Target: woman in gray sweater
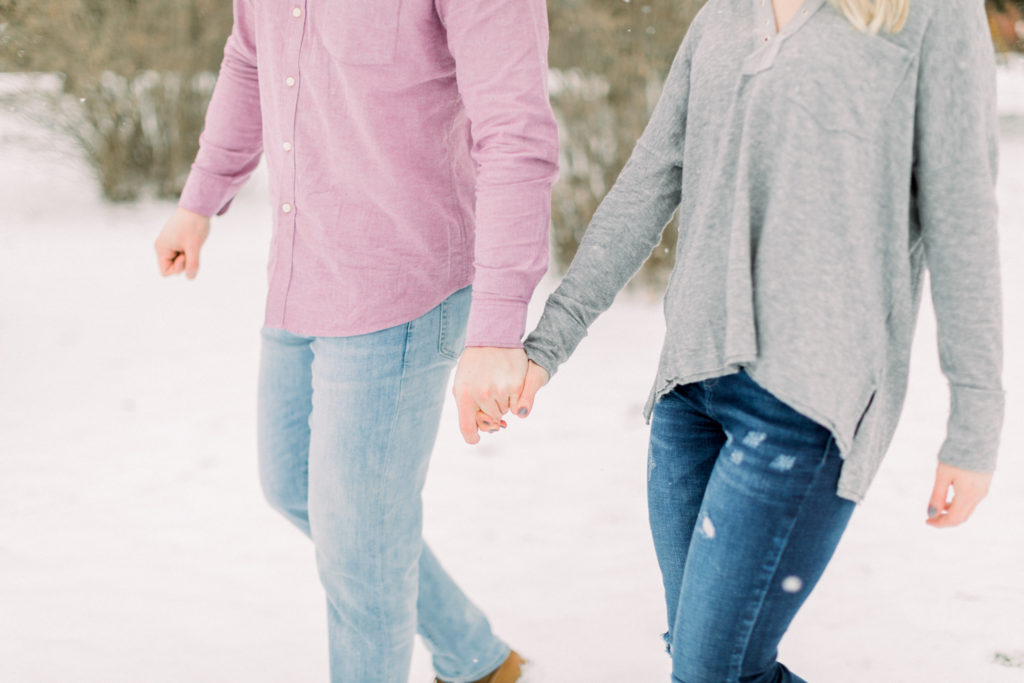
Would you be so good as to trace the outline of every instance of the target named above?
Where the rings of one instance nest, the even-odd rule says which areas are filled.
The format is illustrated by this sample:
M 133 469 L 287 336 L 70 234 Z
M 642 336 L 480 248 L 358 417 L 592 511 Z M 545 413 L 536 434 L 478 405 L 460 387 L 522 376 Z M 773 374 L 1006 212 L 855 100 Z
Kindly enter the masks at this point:
M 677 261 L 665 298 L 667 334 L 646 414 L 652 419 L 648 472 L 650 521 L 664 581 L 674 682 L 683 683 L 801 681 L 775 659 L 780 639 L 832 556 L 856 502 L 865 494 L 893 434 L 905 394 L 910 350 L 924 266 L 930 271 L 942 367 L 951 388 L 951 410 L 927 522 L 941 528 L 964 522 L 989 488 L 1003 416 L 1001 319 L 995 203 L 996 133 L 993 53 L 982 0 L 709 0 L 692 24 L 669 73 L 661 99 L 625 168 L 593 217 L 578 254 L 525 346 L 530 362 L 524 386 L 497 406 L 523 415 L 531 409 L 535 392 L 570 355 L 593 322 L 646 259 L 677 207 L 681 213 Z M 493 408 L 477 414 L 482 429 L 493 429 L 501 417 Z

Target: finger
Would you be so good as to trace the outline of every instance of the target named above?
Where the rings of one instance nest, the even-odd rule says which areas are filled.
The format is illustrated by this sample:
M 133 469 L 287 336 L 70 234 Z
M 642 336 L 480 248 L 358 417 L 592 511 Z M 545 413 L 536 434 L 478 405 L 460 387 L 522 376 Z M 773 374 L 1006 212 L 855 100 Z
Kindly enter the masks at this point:
M 476 421 L 477 407 L 471 396 L 466 392 L 461 392 L 456 395 L 456 400 L 458 409 L 460 430 L 465 441 L 469 444 L 477 444 L 480 440 Z
M 491 419 L 492 419 L 494 423 L 499 423 L 503 415 L 509 411 L 505 410 L 502 410 L 498 401 L 492 398 L 479 400 L 477 403 L 477 407 Z
M 186 276 L 190 279 L 194 279 L 198 273 L 199 265 L 200 242 L 191 240 L 184 244 L 184 252 Z
M 547 383 L 549 377 L 547 371 L 535 363 L 530 362 L 518 400 L 515 406 L 515 412 L 519 417 L 524 418 L 528 416 L 532 411 L 537 392 Z
M 172 268 L 170 274 L 178 274 L 184 271 L 185 267 L 185 256 L 183 252 L 178 252 L 174 259 L 172 264 Z
M 162 275 L 166 276 L 170 274 L 176 257 L 180 253 L 173 250 L 165 249 L 157 247 L 156 254 L 158 263 L 158 267 Z
M 506 413 L 513 412 L 518 414 L 519 404 L 520 404 L 522 387 L 518 386 L 512 389 L 509 394 L 508 403 Z
M 929 521 L 929 524 L 937 528 L 947 528 L 957 526 L 963 523 L 969 515 L 971 510 L 971 506 L 966 496 L 955 494 L 952 502 L 949 507 L 947 512 Z
M 493 400 L 495 407 L 498 411 L 498 416 L 499 418 L 511 410 L 511 403 L 509 394 L 507 392 L 503 393 L 499 393 Z
M 500 420 L 496 425 L 493 421 L 486 413 L 478 410 L 476 418 L 478 431 L 493 433 L 508 427 L 506 420 Z
M 481 410 L 477 410 L 476 417 L 476 423 L 479 431 L 488 432 L 498 431 L 499 427 L 492 418 Z
M 928 504 L 928 508 L 927 512 L 929 520 L 934 520 L 938 518 L 940 514 L 947 510 L 950 504 L 948 500 L 949 487 L 951 483 L 951 478 L 940 472 L 936 476 L 935 484 Z

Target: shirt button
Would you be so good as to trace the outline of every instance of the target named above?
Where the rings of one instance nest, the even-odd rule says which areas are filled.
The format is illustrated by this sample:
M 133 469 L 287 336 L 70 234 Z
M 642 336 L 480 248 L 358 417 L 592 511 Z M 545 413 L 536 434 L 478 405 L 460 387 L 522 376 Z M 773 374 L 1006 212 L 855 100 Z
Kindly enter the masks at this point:
M 302 16 L 302 9 L 298 7 L 294 7 L 296 8 L 293 8 L 292 13 L 293 17 L 298 18 Z
M 285 84 L 289 87 L 293 87 L 296 83 L 296 79 L 290 76 L 285 79 Z
M 291 204 L 289 203 L 284 203 L 281 207 L 282 212 L 283 212 L 287 214 L 292 212 L 293 208 Z
M 282 146 L 284 151 L 286 152 L 290 152 L 293 148 L 292 143 L 285 141 Z

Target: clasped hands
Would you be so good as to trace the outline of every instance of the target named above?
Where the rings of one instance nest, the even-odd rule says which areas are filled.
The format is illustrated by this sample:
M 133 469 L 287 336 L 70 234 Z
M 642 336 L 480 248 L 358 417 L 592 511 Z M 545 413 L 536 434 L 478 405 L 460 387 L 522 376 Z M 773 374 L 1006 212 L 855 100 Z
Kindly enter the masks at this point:
M 524 419 L 532 412 L 536 392 L 548 382 L 549 375 L 542 367 L 528 360 L 524 350 L 489 347 L 469 347 L 464 350 L 455 375 L 453 391 L 458 409 L 460 430 L 465 441 L 473 445 L 480 441 L 479 431 L 496 432 L 508 424 L 502 419 L 508 412 Z

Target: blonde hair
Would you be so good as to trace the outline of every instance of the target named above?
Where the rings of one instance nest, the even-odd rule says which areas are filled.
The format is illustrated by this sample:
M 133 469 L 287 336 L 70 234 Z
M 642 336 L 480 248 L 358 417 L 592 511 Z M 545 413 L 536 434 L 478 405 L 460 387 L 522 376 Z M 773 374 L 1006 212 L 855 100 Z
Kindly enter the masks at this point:
M 874 34 L 882 30 L 892 33 L 897 33 L 905 26 L 909 12 L 910 0 L 832 0 L 855 27 L 863 31 Z

